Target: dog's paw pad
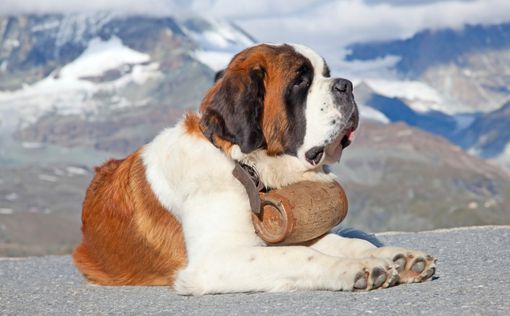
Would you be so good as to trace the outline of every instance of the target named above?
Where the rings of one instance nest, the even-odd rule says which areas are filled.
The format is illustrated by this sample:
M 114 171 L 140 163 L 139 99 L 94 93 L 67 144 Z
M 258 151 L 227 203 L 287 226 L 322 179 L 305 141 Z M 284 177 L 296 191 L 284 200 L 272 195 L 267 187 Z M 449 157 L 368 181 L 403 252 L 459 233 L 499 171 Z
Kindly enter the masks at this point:
M 365 272 L 360 272 L 356 275 L 354 283 L 354 289 L 359 290 L 364 290 L 367 288 L 368 282 L 368 272 L 364 271 Z
M 436 271 L 435 267 L 430 267 L 432 268 L 428 269 L 425 275 L 424 280 L 431 278 L 435 273 L 435 269 Z
M 377 267 L 373 269 L 371 274 L 372 282 L 372 288 L 378 288 L 382 286 L 386 280 L 387 279 L 387 275 L 385 271 L 381 268 Z
M 416 259 L 412 265 L 411 270 L 416 273 L 420 273 L 423 272 L 424 269 L 426 264 L 424 258 L 419 257 L 419 258 Z
M 374 250 L 369 253 L 372 257 L 391 259 L 399 275 L 398 283 L 406 283 L 421 282 L 431 278 L 436 273 L 436 258 L 419 251 L 412 250 L 396 247 L 382 247 Z
M 405 256 L 402 254 L 398 254 L 393 258 L 393 262 L 395 263 L 396 268 L 399 273 L 403 271 L 405 269 L 406 263 L 407 262 Z
M 369 290 L 381 288 L 386 288 L 390 286 L 395 285 L 398 281 L 398 272 L 395 267 L 393 263 L 387 260 L 372 259 L 363 262 L 363 267 L 362 271 L 357 273 L 354 279 L 354 290 Z
M 436 259 L 430 256 L 422 254 L 413 254 L 412 251 L 407 255 L 407 262 L 404 269 L 401 271 L 399 271 L 400 277 L 399 283 L 408 283 L 421 282 L 431 278 L 435 274 L 436 270 L 436 266 L 435 265 Z

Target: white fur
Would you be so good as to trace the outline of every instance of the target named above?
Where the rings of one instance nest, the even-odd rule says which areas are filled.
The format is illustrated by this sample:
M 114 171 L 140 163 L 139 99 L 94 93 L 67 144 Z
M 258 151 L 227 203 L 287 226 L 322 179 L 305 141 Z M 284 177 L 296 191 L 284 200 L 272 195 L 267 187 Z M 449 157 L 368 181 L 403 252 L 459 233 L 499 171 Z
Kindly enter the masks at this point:
M 178 272 L 174 286 L 178 293 L 191 294 L 261 291 L 284 291 L 305 289 L 352 290 L 357 276 L 368 273 L 377 267 L 387 272 L 388 280 L 396 278 L 395 266 L 385 258 L 394 254 L 391 250 L 383 251 L 385 259 L 377 258 L 369 253 L 376 247 L 364 241 L 327 235 L 310 247 L 299 246 L 267 247 L 255 233 L 251 219 L 250 203 L 244 187 L 232 175 L 234 164 L 233 158 L 255 166 L 262 180 L 268 186 L 278 188 L 301 180 L 332 181 L 334 176 L 324 173 L 322 167 L 312 167 L 303 162 L 304 150 L 324 143 L 339 127 L 326 123 L 340 115 L 326 94 L 330 94 L 328 86 L 330 79 L 322 77 L 323 61 L 309 49 L 295 46 L 301 52 L 310 59 L 315 68 L 315 77 L 307 107 L 307 132 L 304 144 L 297 157 L 286 155 L 270 158 L 263 149 L 244 155 L 236 145 L 230 150 L 230 157 L 203 138 L 186 133 L 182 122 L 172 129 L 166 129 L 144 148 L 142 153 L 147 179 L 157 198 L 166 209 L 179 220 L 182 225 L 188 260 L 187 266 Z
M 355 278 L 358 272 L 377 266 L 384 266 L 387 262 L 377 259 L 358 259 L 333 257 L 311 247 L 267 247 L 255 233 L 251 220 L 251 212 L 245 188 L 231 175 L 234 165 L 232 159 L 204 139 L 186 134 L 181 122 L 174 128 L 165 130 L 143 149 L 142 157 L 146 168 L 146 175 L 152 189 L 163 206 L 182 223 L 188 258 L 188 265 L 178 273 L 174 287 L 180 294 L 195 294 L 258 291 L 284 291 L 306 289 L 352 290 Z M 268 168 L 267 176 L 281 164 L 285 169 L 286 161 L 275 158 L 259 165 Z M 259 152 L 259 161 L 269 158 Z M 290 161 L 289 168 L 300 165 Z
M 324 59 L 311 49 L 305 46 L 297 44 L 291 44 L 297 52 L 309 59 L 314 69 L 314 77 L 308 93 L 305 112 L 306 122 L 306 132 L 303 144 L 298 150 L 298 156 L 302 162 L 309 166 L 310 165 L 305 158 L 305 153 L 313 147 L 327 145 L 333 142 L 335 138 L 344 127 L 348 118 L 344 117 L 338 107 L 335 103 L 332 90 L 332 86 L 334 82 L 334 78 L 325 77 L 323 73 L 325 65 Z M 325 157 L 324 156 L 319 164 L 323 162 Z
M 257 150 L 249 154 L 245 155 L 241 161 L 246 164 L 253 166 L 257 171 L 262 182 L 269 188 L 279 188 L 301 181 L 307 180 L 325 182 L 332 181 L 337 177 L 332 173 L 324 173 L 321 166 L 311 170 L 310 167 L 302 163 L 299 158 L 289 155 L 269 156 L 265 150 Z

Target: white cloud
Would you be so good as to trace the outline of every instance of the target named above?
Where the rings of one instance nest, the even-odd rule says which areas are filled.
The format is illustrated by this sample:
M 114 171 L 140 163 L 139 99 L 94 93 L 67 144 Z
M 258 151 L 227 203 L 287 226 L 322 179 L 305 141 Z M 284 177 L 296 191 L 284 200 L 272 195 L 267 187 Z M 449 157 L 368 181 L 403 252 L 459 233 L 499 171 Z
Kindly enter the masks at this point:
M 298 0 L 291 1 L 279 0 L 240 1 L 236 0 L 143 0 L 87 0 L 0 0 L 0 11 L 4 14 L 89 11 L 100 10 L 110 10 L 122 12 L 163 15 L 176 15 L 199 14 L 231 20 L 241 26 L 257 39 L 264 42 L 299 42 L 310 46 L 317 50 L 330 61 L 341 60 L 342 47 L 349 43 L 370 40 L 382 40 L 408 37 L 418 31 L 426 28 L 435 29 L 447 27 L 459 28 L 466 24 L 492 24 L 510 20 L 510 0 L 470 0 L 430 1 L 416 0 L 410 1 L 394 0 Z
M 353 42 L 372 40 L 382 40 L 408 37 L 418 31 L 426 28 L 435 29 L 448 27 L 459 28 L 467 23 L 474 24 L 480 23 L 491 24 L 510 20 L 510 1 L 504 0 L 482 0 L 466 2 L 455 1 L 431 3 L 413 6 L 394 6 L 387 4 L 368 5 L 360 0 L 332 1 L 324 2 L 308 10 L 291 15 L 280 17 L 269 16 L 269 17 L 260 16 L 255 18 L 236 21 L 258 39 L 262 41 L 284 41 L 301 42 L 314 47 L 326 55 L 338 52 L 338 48 Z
M 0 15 L 39 13 L 65 13 L 84 12 L 101 11 L 101 10 L 155 15 L 168 14 L 175 8 L 180 8 L 179 1 L 149 0 L 89 0 L 85 1 L 75 0 L 0 0 Z

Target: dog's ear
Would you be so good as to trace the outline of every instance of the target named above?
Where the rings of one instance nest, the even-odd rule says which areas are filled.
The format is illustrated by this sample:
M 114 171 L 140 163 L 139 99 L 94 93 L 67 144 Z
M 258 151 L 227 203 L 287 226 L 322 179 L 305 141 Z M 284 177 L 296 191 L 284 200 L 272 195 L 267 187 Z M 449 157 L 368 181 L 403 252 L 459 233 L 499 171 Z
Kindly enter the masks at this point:
M 214 83 L 215 83 L 220 79 L 223 77 L 225 70 L 224 68 L 223 70 L 221 70 L 217 72 L 216 73 L 214 77 Z
M 249 70 L 224 71 L 207 97 L 203 100 L 208 104 L 203 104 L 203 113 L 201 121 L 202 130 L 205 136 L 214 143 L 215 136 L 219 137 L 230 142 L 238 145 L 243 153 L 248 153 L 263 146 L 264 140 L 261 124 L 265 91 L 264 84 L 265 70 L 258 66 Z

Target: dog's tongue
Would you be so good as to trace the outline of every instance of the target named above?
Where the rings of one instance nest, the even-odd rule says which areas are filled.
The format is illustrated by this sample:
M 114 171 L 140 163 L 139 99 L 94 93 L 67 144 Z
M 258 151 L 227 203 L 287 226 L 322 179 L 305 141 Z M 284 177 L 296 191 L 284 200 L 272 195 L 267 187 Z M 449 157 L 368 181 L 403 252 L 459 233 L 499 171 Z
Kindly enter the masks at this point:
M 339 161 L 341 157 L 343 149 L 349 145 L 353 141 L 355 137 L 355 133 L 354 129 L 350 129 L 347 133 L 338 135 L 334 142 L 326 147 L 326 163 L 334 163 Z
M 355 135 L 355 131 L 352 129 L 350 129 L 347 134 L 348 138 L 351 143 L 354 141 Z

